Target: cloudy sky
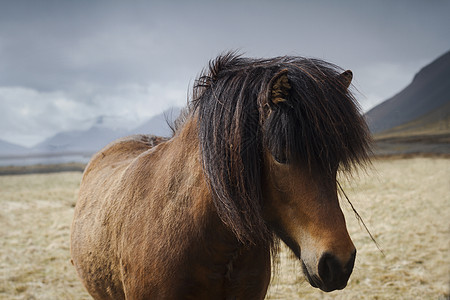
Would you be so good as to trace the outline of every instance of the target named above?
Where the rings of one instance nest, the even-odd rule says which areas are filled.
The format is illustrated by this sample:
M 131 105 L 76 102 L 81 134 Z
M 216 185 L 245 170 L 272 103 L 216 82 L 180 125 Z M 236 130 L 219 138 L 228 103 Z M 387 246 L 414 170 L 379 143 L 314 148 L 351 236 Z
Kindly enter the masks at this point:
M 84 129 L 92 126 L 98 116 L 104 116 L 115 126 L 133 126 L 172 106 L 185 106 L 188 91 L 197 75 L 209 60 L 225 50 L 238 50 L 248 56 L 265 57 L 284 55 L 298 55 L 325 59 L 353 71 L 357 97 L 365 111 L 392 96 L 408 84 L 419 69 L 450 49 L 450 1 L 439 0 L 419 1 L 409 0 L 387 1 L 333 1 L 256 0 L 226 1 L 131 1 L 0 0 L 0 139 L 30 147 L 61 130 Z

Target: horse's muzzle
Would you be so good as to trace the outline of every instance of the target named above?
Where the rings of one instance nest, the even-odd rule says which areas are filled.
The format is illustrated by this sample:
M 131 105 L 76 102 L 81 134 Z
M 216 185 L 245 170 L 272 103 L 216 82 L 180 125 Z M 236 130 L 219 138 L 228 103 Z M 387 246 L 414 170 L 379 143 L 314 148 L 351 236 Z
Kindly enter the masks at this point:
M 356 254 L 356 249 L 352 254 L 348 262 L 346 262 L 344 266 L 334 255 L 327 252 L 323 254 L 319 261 L 318 268 L 318 275 L 311 275 L 308 271 L 305 265 L 303 263 L 303 270 L 308 280 L 313 287 L 319 288 L 324 291 L 328 292 L 336 290 L 340 290 L 346 287 L 349 278 L 352 272 L 354 265 Z

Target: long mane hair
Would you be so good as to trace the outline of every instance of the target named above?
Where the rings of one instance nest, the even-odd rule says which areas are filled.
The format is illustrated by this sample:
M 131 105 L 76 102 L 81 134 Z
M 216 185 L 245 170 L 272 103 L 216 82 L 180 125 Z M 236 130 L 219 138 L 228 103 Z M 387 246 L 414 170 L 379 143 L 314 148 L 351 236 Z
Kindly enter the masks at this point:
M 354 166 L 369 160 L 370 144 L 370 135 L 365 121 L 353 96 L 339 76 L 343 70 L 334 65 L 321 60 L 287 56 L 270 59 L 255 59 L 245 58 L 233 53 L 227 53 L 211 61 L 208 69 L 204 70 L 195 83 L 189 110 L 189 116 L 197 118 L 197 122 L 203 169 L 213 195 L 214 204 L 221 219 L 234 233 L 239 241 L 244 244 L 269 245 L 273 244 L 273 235 L 262 217 L 262 209 L 264 205 L 261 183 L 264 151 L 269 151 L 277 160 L 309 169 L 324 176 L 330 175 L 337 167 L 349 171 Z M 271 79 L 280 72 L 287 73 L 289 93 L 283 96 L 285 101 L 275 104 L 271 100 Z

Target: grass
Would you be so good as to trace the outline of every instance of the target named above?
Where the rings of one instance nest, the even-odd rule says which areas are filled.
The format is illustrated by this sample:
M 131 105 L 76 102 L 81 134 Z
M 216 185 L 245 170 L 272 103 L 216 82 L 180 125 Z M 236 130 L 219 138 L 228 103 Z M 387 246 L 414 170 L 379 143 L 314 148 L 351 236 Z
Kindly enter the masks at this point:
M 326 294 L 311 287 L 303 278 L 300 265 L 285 248 L 281 251 L 275 275 L 269 290 L 267 299 L 448 299 L 450 282 L 450 158 L 410 158 L 402 159 L 374 160 L 374 169 L 351 180 L 343 180 L 342 184 L 348 196 L 363 218 L 384 251 L 385 256 L 378 250 L 354 216 L 348 204 L 342 201 L 341 205 L 347 220 L 349 231 L 358 250 L 355 269 L 346 289 Z M 80 282 L 70 261 L 69 244 L 69 234 L 72 215 L 81 176 L 81 172 L 64 172 L 62 173 L 0 176 L 0 299 L 90 299 Z
M 27 166 L 29 165 L 23 166 L 4 166 L 0 167 L 0 176 L 5 175 L 12 175 L 33 174 L 45 174 L 49 173 L 72 172 L 83 172 L 84 168 L 85 168 L 86 164 L 80 163 L 66 163 L 64 164 L 42 164 Z
M 0 254 L 0 299 L 91 299 L 84 290 L 77 278 L 76 273 L 70 262 L 69 245 L 69 233 L 72 215 L 81 176 L 81 172 L 72 172 L 70 173 L 61 173 L 34 175 L 0 176 L 0 230 L 1 235 Z

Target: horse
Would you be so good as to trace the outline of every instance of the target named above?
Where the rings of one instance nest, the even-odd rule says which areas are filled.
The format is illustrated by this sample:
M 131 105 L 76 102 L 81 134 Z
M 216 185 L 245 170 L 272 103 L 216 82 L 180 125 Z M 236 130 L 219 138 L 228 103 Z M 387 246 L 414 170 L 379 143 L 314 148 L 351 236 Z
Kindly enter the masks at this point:
M 312 286 L 327 292 L 345 288 L 355 262 L 356 249 L 347 231 L 344 217 L 339 204 L 337 174 L 353 170 L 370 162 L 370 134 L 357 102 L 350 90 L 352 72 L 318 59 L 290 56 L 270 58 L 247 58 L 232 52 L 213 58 L 196 79 L 184 113 L 176 121 L 170 139 L 141 134 L 124 138 L 110 144 L 94 155 L 84 171 L 71 229 L 71 250 L 72 262 L 83 284 L 94 299 L 264 299 L 272 274 L 272 262 L 282 240 L 301 262 L 304 275 Z

